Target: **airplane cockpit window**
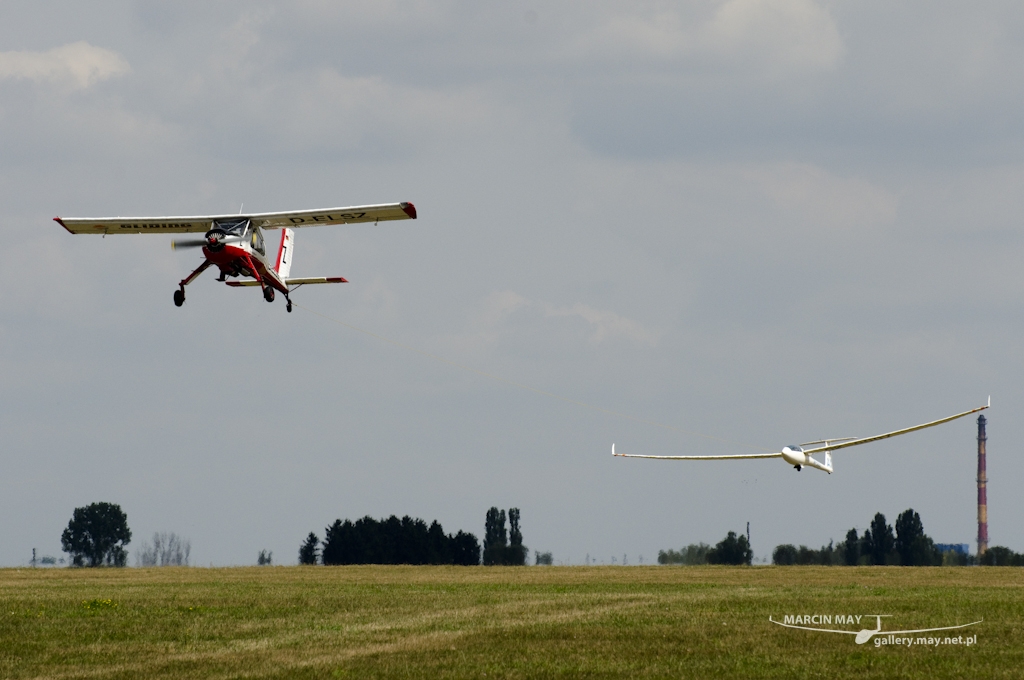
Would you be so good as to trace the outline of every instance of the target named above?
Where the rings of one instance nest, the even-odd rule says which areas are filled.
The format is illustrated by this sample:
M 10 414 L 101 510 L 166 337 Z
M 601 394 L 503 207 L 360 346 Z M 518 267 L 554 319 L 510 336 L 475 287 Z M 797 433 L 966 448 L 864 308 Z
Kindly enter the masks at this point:
M 220 220 L 213 223 L 213 228 L 224 232 L 229 235 L 242 237 L 244 235 L 249 224 L 249 218 L 242 218 L 230 220 Z
M 797 452 L 801 452 L 804 450 L 798 445 L 789 445 L 788 448 L 792 451 Z
M 252 229 L 251 244 L 254 251 L 258 252 L 262 255 L 265 255 L 264 239 L 261 230 L 257 228 Z

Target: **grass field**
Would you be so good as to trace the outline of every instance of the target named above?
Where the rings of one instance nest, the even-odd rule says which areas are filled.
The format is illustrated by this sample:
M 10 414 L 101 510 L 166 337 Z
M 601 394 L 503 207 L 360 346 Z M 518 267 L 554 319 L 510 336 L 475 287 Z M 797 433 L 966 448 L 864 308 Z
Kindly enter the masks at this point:
M 255 568 L 53 569 L 0 569 L 0 678 L 328 678 L 419 677 L 530 678 L 534 677 L 811 678 L 1021 678 L 1024 674 L 1024 568 L 658 567 L 539 567 L 517 568 L 398 567 L 259 567 Z M 893 614 L 883 625 L 890 630 L 945 626 L 985 619 L 979 626 L 951 633 L 977 635 L 976 646 L 901 647 L 856 645 L 852 636 L 785 629 L 771 624 L 767 617 L 802 614 Z

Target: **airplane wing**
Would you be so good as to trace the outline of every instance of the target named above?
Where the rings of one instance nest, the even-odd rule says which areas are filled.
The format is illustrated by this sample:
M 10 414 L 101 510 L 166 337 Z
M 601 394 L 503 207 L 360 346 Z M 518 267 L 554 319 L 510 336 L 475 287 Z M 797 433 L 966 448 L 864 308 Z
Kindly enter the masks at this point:
M 153 233 L 204 233 L 212 228 L 213 221 L 227 216 L 195 217 L 151 217 L 137 218 L 133 217 L 123 218 L 119 217 L 99 218 L 65 218 L 55 217 L 54 220 L 72 234 L 122 234 Z M 238 218 L 237 214 L 231 217 Z
M 295 285 L 321 284 L 332 283 L 344 283 L 349 281 L 342 277 L 306 277 L 304 278 L 289 278 L 284 280 L 285 284 L 290 286 Z M 253 279 L 238 281 L 225 281 L 226 285 L 234 287 L 244 287 L 261 286 L 259 282 Z
M 985 405 L 965 412 L 923 424 L 887 433 L 865 438 L 860 438 L 834 444 L 828 444 L 824 446 L 808 449 L 804 449 L 804 454 L 811 454 L 824 451 L 834 451 L 845 448 L 859 445 L 893 437 L 915 431 L 931 427 L 964 417 L 986 409 L 990 407 L 990 397 L 989 402 Z
M 774 458 L 783 456 L 781 452 L 773 453 L 729 455 L 701 456 L 676 456 L 654 455 L 628 454 L 616 453 L 614 444 L 612 444 L 612 456 L 625 457 L 673 460 L 708 460 L 741 459 Z
M 53 218 L 72 234 L 175 233 L 204 233 L 212 228 L 214 222 L 220 220 L 247 218 L 255 225 L 265 229 L 290 228 L 410 219 L 417 219 L 416 207 L 410 202 L 286 212 L 175 217 L 114 217 L 92 218 Z

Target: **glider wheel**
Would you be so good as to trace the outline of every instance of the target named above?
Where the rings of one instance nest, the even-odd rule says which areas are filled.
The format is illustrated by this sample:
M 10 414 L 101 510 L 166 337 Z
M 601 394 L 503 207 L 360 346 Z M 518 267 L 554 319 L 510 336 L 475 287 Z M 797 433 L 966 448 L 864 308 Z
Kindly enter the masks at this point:
M 185 299 L 185 295 L 184 291 L 179 289 L 175 291 L 173 297 L 175 306 L 180 307 L 184 304 Z
M 275 293 L 274 289 L 270 287 L 263 288 L 264 299 L 268 302 L 273 302 L 275 298 Z
M 288 299 L 286 309 L 288 313 L 292 313 L 292 302 Z

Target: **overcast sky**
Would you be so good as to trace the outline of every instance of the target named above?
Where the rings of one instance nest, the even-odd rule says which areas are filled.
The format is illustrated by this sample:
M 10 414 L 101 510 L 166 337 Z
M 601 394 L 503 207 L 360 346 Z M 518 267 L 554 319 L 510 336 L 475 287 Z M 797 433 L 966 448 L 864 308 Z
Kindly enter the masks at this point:
M 7 0 L 0 7 L 0 221 L 6 252 L 0 278 L 0 565 L 22 565 L 38 554 L 60 556 L 60 534 L 77 505 L 116 502 L 128 513 L 133 551 L 159 530 L 190 538 L 195 564 L 253 564 L 261 548 L 292 564 L 303 536 L 341 518 L 408 514 L 481 535 L 488 507 L 520 507 L 525 544 L 562 562 L 655 560 L 658 551 L 750 529 L 758 559 L 783 542 L 817 547 L 912 506 L 935 541 L 976 543 L 975 419 L 834 454 L 835 474 L 794 470 L 776 460 L 708 463 L 612 459 L 609 449 L 648 454 L 743 454 L 824 437 L 866 436 L 942 417 L 992 401 L 988 460 L 990 542 L 1024 551 L 1024 456 L 1011 442 L 1024 439 L 1024 8 L 1018 1 L 985 3 L 777 0 L 666 2 L 374 1 L 45 3 Z M 319 208 L 413 201 L 419 220 L 300 230 L 293 275 L 343 275 L 350 284 L 301 289 L 292 315 L 250 289 L 227 289 L 209 272 L 190 286 L 186 306 L 175 309 L 171 293 L 202 256 L 170 249 L 167 235 L 72 236 L 50 220 L 55 216 L 173 215 Z M 684 430 L 661 429 L 494 381 L 326 320 L 312 311 L 513 382 Z

